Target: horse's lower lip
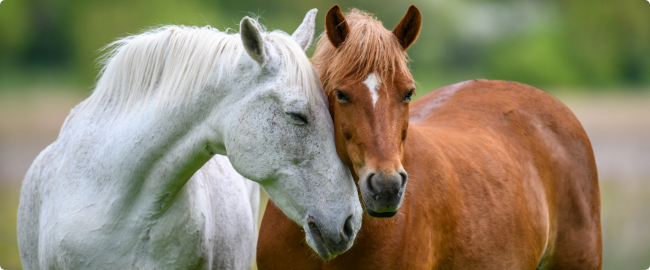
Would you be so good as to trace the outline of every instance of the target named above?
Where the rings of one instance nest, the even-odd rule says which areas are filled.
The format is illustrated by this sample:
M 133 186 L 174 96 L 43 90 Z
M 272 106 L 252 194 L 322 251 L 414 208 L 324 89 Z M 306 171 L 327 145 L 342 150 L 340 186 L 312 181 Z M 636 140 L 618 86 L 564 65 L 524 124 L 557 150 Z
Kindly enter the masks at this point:
M 376 218 L 387 218 L 395 216 L 397 213 L 397 211 L 391 212 L 385 212 L 379 213 L 374 211 L 370 209 L 366 209 L 369 215 Z
M 309 232 L 315 245 L 314 249 L 315 248 L 317 252 L 320 257 L 326 260 L 333 259 L 337 255 L 333 255 L 329 250 L 329 249 L 325 243 L 325 241 L 317 226 L 311 227 L 313 226 L 309 226 Z

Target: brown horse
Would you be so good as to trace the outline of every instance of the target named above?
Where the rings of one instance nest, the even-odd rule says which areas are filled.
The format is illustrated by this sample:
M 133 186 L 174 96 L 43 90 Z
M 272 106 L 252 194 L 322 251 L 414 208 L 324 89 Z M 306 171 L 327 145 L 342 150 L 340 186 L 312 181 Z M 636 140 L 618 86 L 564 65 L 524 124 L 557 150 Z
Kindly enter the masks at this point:
M 357 181 L 366 211 L 358 238 L 350 250 L 331 260 L 323 261 L 304 243 L 304 232 L 270 203 L 264 216 L 258 243 L 257 262 L 260 269 L 601 269 L 602 247 L 600 220 L 600 198 L 596 166 L 590 142 L 580 123 L 566 106 L 541 90 L 520 83 L 484 80 L 472 80 L 441 88 L 408 105 L 415 86 L 406 64 L 405 51 L 417 36 L 421 21 L 419 11 L 413 5 L 393 32 L 384 29 L 380 22 L 365 13 L 355 10 L 344 16 L 335 5 L 326 16 L 326 35 L 321 37 L 313 60 L 317 68 L 330 103 L 330 112 L 334 120 L 337 150 Z

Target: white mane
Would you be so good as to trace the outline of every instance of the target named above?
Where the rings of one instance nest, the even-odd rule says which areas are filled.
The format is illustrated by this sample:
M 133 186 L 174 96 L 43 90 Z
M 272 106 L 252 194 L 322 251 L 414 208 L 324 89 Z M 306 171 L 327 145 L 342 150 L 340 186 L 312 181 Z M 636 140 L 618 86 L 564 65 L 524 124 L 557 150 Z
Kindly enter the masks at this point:
M 162 107 L 179 105 L 191 98 L 196 97 L 205 87 L 214 71 L 217 76 L 216 81 L 218 85 L 223 75 L 231 75 L 245 50 L 239 34 L 229 34 L 208 26 L 198 27 L 167 25 L 139 34 L 120 39 L 101 49 L 107 51 L 100 60 L 103 65 L 94 91 L 82 108 L 98 112 L 104 111 L 110 104 L 114 109 L 114 115 L 130 111 L 139 104 L 155 98 L 158 105 Z M 287 33 L 277 30 L 269 33 L 257 21 L 253 20 L 266 44 L 264 52 L 268 55 L 268 49 L 275 49 L 280 55 L 290 83 L 299 85 L 311 103 L 321 99 L 319 81 L 313 67 L 301 48 Z

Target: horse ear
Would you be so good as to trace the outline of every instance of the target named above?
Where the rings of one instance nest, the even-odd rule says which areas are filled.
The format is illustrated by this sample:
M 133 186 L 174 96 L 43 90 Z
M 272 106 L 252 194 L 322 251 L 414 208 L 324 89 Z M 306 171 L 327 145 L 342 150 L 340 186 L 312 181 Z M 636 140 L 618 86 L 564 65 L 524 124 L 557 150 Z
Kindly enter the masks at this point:
M 253 23 L 250 18 L 246 16 L 242 20 L 240 24 L 240 33 L 242 41 L 246 50 L 250 57 L 262 65 L 264 62 L 264 43 L 260 33 L 257 27 Z
M 335 48 L 338 48 L 345 40 L 349 34 L 350 30 L 347 22 L 338 5 L 335 4 L 334 6 L 330 8 L 326 16 L 325 22 L 326 28 L 326 32 L 329 40 Z
M 303 50 L 307 50 L 311 43 L 315 30 L 315 24 L 316 14 L 318 10 L 314 8 L 307 13 L 302 23 L 301 24 L 292 35 L 292 37 L 300 46 Z
M 420 30 L 422 21 L 420 12 L 418 8 L 413 5 L 411 5 L 405 15 L 393 31 L 393 33 L 397 38 L 404 50 L 405 50 L 411 46 L 417 38 Z

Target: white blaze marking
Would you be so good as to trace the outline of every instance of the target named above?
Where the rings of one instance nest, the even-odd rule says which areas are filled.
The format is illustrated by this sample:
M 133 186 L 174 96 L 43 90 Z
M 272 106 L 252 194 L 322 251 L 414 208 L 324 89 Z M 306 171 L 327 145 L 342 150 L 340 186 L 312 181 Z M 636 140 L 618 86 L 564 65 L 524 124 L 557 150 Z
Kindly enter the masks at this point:
M 376 73 L 372 73 L 368 75 L 367 79 L 363 82 L 368 88 L 370 92 L 371 97 L 373 101 L 373 109 L 379 97 L 379 96 L 377 91 L 382 80 L 378 78 L 375 74 Z

